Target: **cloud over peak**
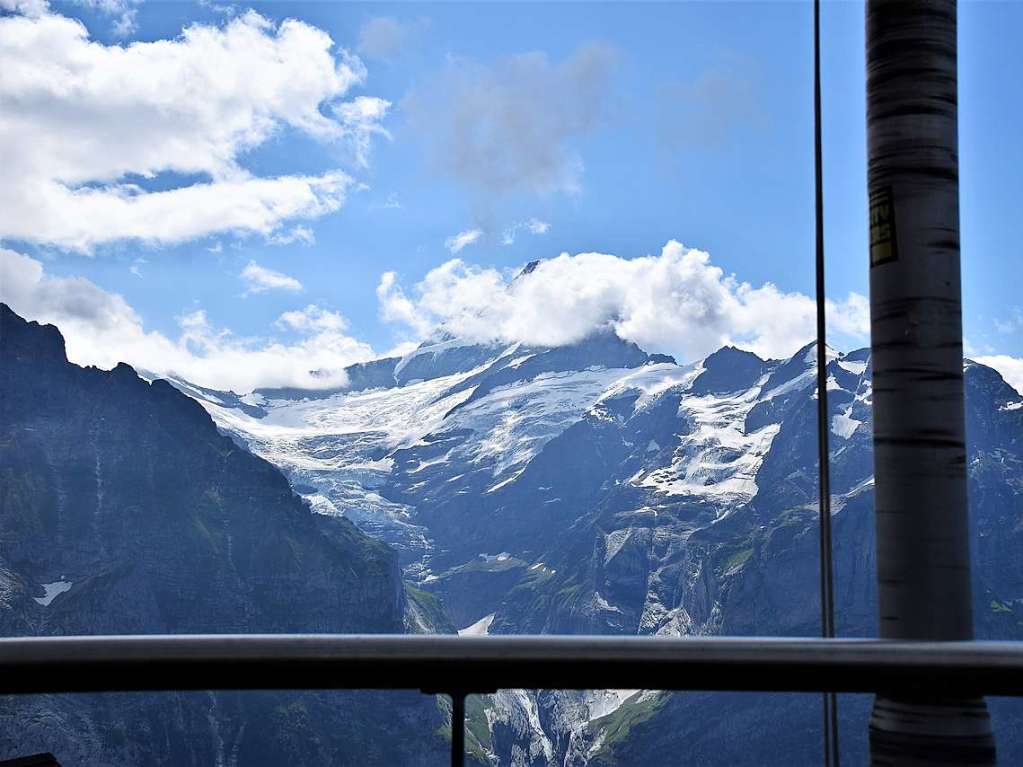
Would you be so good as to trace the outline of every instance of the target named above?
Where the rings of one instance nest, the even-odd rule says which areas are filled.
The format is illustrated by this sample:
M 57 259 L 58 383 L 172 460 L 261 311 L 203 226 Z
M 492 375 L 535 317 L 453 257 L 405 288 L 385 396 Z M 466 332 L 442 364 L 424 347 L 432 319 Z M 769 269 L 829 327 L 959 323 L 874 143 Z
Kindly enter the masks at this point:
M 1023 394 L 1023 358 L 1002 354 L 997 355 L 983 355 L 975 357 L 977 362 L 995 369 L 1009 385 L 1013 387 L 1018 393 Z
M 683 362 L 700 358 L 729 343 L 768 357 L 788 357 L 814 336 L 814 301 L 803 293 L 785 292 L 770 283 L 752 287 L 712 264 L 708 254 L 671 241 L 656 255 L 627 259 L 601 253 L 565 254 L 539 263 L 530 271 L 478 267 L 456 258 L 439 265 L 409 289 L 404 288 L 393 271 L 382 274 L 377 290 L 381 318 L 399 328 L 406 341 L 422 340 L 439 327 L 469 340 L 556 346 L 575 342 L 600 329 L 607 329 L 649 351 L 670 353 Z M 201 308 L 193 307 L 178 317 L 176 334 L 147 330 L 141 317 L 124 299 L 83 278 L 50 276 L 40 261 L 0 247 L 0 299 L 27 318 L 56 324 L 65 336 L 71 361 L 109 368 L 121 361 L 162 374 L 173 374 L 205 386 L 245 392 L 257 387 L 290 386 L 321 388 L 344 384 L 344 366 L 376 357 L 371 346 L 349 335 L 347 320 L 338 312 L 315 303 L 281 313 L 263 335 L 248 338 L 216 325 Z M 846 345 L 866 343 L 869 324 L 866 297 L 851 293 L 845 300 L 827 302 L 831 337 Z M 989 360 L 1018 386 L 1018 360 Z M 269 270 L 256 279 L 287 286 L 292 277 Z
M 659 255 L 628 259 L 602 253 L 565 254 L 542 262 L 528 274 L 477 267 L 455 258 L 434 269 L 407 292 L 392 272 L 384 275 L 377 290 L 383 318 L 421 336 L 439 325 L 455 334 L 479 341 L 499 341 L 554 346 L 576 342 L 599 328 L 606 328 L 650 351 L 670 353 L 683 360 L 696 360 L 727 344 L 735 344 L 766 357 L 788 356 L 814 336 L 815 302 L 805 294 L 782 291 L 770 282 L 755 288 L 712 264 L 708 253 L 670 241 Z M 851 293 L 844 301 L 828 301 L 829 322 L 833 332 L 847 339 L 862 343 L 870 332 L 866 297 Z
M 0 248 L 0 299 L 24 317 L 56 325 L 65 337 L 68 356 L 72 362 L 110 369 L 120 361 L 160 374 L 177 376 L 204 386 L 244 393 L 259 387 L 294 386 L 316 389 L 345 384 L 344 366 L 374 357 L 372 347 L 346 334 L 347 321 L 337 313 L 315 305 L 282 314 L 274 325 L 290 334 L 287 341 L 271 336 L 243 337 L 213 324 L 204 310 L 197 308 L 177 317 L 177 336 L 146 329 L 142 319 L 120 295 L 110 293 L 81 277 L 64 278 L 47 275 L 41 262 L 11 250 Z

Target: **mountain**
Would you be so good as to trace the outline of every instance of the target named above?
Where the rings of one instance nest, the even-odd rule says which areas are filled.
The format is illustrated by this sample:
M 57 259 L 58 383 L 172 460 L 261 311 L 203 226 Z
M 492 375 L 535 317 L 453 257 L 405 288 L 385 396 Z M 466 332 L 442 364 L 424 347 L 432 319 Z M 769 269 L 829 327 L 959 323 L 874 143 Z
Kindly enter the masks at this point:
M 0 303 L 0 634 L 13 635 L 153 633 L 402 632 L 410 610 L 395 551 L 362 533 L 346 518 L 313 513 L 277 468 L 222 435 L 201 406 L 164 381 L 146 382 L 125 364 L 109 372 L 69 364 L 58 329 L 27 322 Z M 432 701 L 416 696 L 241 693 L 91 696 L 80 703 L 67 696 L 6 698 L 0 712 L 0 757 L 50 750 L 66 765 L 352 764 L 371 754 L 378 763 L 437 763 L 444 751 L 443 740 L 432 734 L 443 722 Z
M 403 630 L 493 633 L 817 635 L 818 630 L 816 468 L 816 350 L 812 344 L 782 361 L 727 347 L 692 365 L 679 365 L 602 331 L 563 348 L 481 344 L 440 333 L 409 354 L 349 367 L 347 386 L 328 390 L 213 391 L 182 380 L 144 382 L 125 366 L 106 372 L 68 365 L 57 331 L 5 314 L 3 319 L 3 434 L 0 451 L 5 510 L 0 525 L 0 627 L 9 633 L 68 633 L 74 631 Z M 438 755 L 441 713 L 414 697 L 275 696 L 214 695 L 107 696 L 85 717 L 61 698 L 4 706 L 0 732 L 29 732 L 20 742 L 50 749 L 54 717 L 85 746 L 80 763 L 147 763 L 138 750 L 156 736 L 176 763 L 348 763 L 356 752 L 372 763 L 420 764 Z M 753 754 L 761 764 L 805 763 L 819 756 L 819 696 L 718 695 L 596 690 L 586 693 L 507 691 L 471 700 L 469 747 L 479 763 L 529 765 L 657 764 L 685 755 L 695 764 L 729 764 Z M 984 638 L 1022 637 L 1023 399 L 991 369 L 969 361 L 965 366 L 977 634 Z M 869 351 L 827 352 L 838 628 L 847 637 L 876 634 Z M 864 761 L 869 696 L 842 696 L 843 755 L 853 763 Z M 1023 759 L 1023 745 L 1011 724 L 1020 707 L 993 700 L 1002 759 Z
M 817 635 L 818 629 L 816 458 L 816 349 L 811 343 L 786 360 L 767 360 L 728 346 L 694 365 L 682 366 L 604 332 L 560 348 L 478 344 L 446 335 L 430 340 L 405 358 L 375 362 L 373 384 L 358 370 L 348 387 L 327 392 L 258 392 L 249 396 L 259 412 L 246 411 L 227 394 L 202 393 L 185 382 L 174 382 L 202 404 L 225 433 L 280 467 L 317 512 L 345 517 L 398 549 L 406 576 L 439 599 L 452 623 L 468 633 Z M 814 761 L 819 753 L 818 696 L 665 695 L 627 691 L 574 694 L 502 692 L 471 708 L 471 746 L 479 760 L 494 764 L 568 765 L 661 763 L 679 751 L 680 732 L 696 764 L 731 763 L 744 753 L 763 754 L 763 764 Z M 980 637 L 1023 637 L 1023 504 L 1023 400 L 994 370 L 972 362 L 966 364 L 977 631 Z M 845 354 L 827 350 L 838 629 L 846 636 L 876 635 L 871 430 L 871 369 L 868 349 Z M 863 761 L 869 697 L 853 696 L 843 703 L 844 748 L 851 761 Z M 1013 727 L 1000 727 L 1002 753 L 1023 754 Z M 780 750 L 774 712 L 790 724 Z

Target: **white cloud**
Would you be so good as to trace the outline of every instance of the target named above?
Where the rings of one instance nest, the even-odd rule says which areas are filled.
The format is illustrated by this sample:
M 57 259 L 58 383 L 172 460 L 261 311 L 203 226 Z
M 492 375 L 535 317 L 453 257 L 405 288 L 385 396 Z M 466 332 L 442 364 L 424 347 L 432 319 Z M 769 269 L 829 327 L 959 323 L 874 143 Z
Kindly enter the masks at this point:
M 340 124 L 345 126 L 344 135 L 354 149 L 359 165 L 366 166 L 371 147 L 371 139 L 376 134 L 390 139 L 390 133 L 379 123 L 386 115 L 390 107 L 390 102 L 376 97 L 359 96 L 349 101 L 336 104 L 332 107 L 333 114 L 337 117 Z
M 552 63 L 544 53 L 532 52 L 506 58 L 491 67 L 463 59 L 453 59 L 446 70 L 429 79 L 408 95 L 402 104 L 415 135 L 424 142 L 428 160 L 436 170 L 466 185 L 477 197 L 494 198 L 516 192 L 574 194 L 580 190 L 584 163 L 572 143 L 598 126 L 604 116 L 616 54 L 606 46 L 585 45 L 562 62 Z
M 1009 385 L 1013 387 L 1017 393 L 1023 394 L 1023 358 L 1019 358 L 1008 355 L 984 355 L 973 358 L 978 362 L 995 369 Z
M 246 284 L 246 295 L 263 293 L 273 290 L 281 290 L 295 292 L 301 291 L 303 287 L 300 281 L 295 278 L 280 272 L 262 266 L 253 261 L 249 261 L 242 271 L 239 276 Z
M 218 26 L 192 24 L 178 38 L 109 46 L 92 40 L 81 22 L 47 12 L 44 7 L 34 14 L 0 17 L 0 159 L 5 181 L 0 186 L 0 237 L 48 244 L 85 252 L 105 242 L 128 239 L 168 244 L 222 232 L 251 232 L 272 238 L 288 220 L 317 218 L 340 209 L 354 180 L 339 169 L 316 175 L 254 176 L 239 163 L 242 155 L 288 127 L 320 140 L 347 146 L 358 163 L 365 164 L 371 136 L 384 132 L 379 123 L 390 105 L 385 100 L 363 96 L 345 100 L 350 91 L 365 80 L 366 70 L 356 57 L 336 49 L 324 31 L 292 19 L 277 25 L 251 11 Z M 136 181 L 170 173 L 181 183 L 161 191 L 145 191 Z
M 198 0 L 198 5 L 213 12 L 224 16 L 231 17 L 237 14 L 240 9 L 232 3 L 217 3 L 212 0 Z
M 315 233 L 309 228 L 301 225 L 297 225 L 286 231 L 273 235 L 267 239 L 268 244 L 277 245 L 285 245 L 299 243 L 306 245 L 313 245 L 315 242 Z
M 519 231 L 524 230 L 533 235 L 542 235 L 548 233 L 551 227 L 549 223 L 535 218 L 530 218 L 528 220 L 516 223 L 506 229 L 502 237 L 502 242 L 505 246 L 514 244 Z
M 244 338 L 212 325 L 204 311 L 196 310 L 178 318 L 179 332 L 176 338 L 145 328 L 142 319 L 121 296 L 107 292 L 81 277 L 64 278 L 46 275 L 42 262 L 0 247 L 0 299 L 26 318 L 57 325 L 65 337 L 69 359 L 79 364 L 110 368 L 122 361 L 163 375 L 175 375 L 208 387 L 246 392 L 258 387 L 291 386 L 318 388 L 342 385 L 345 381 L 343 366 L 375 357 L 371 347 L 344 334 L 346 323 L 339 314 L 315 306 L 282 315 L 275 324 L 293 335 L 287 342 L 275 337 Z
M 437 320 L 428 310 L 424 311 L 405 295 L 403 290 L 397 283 L 397 276 L 395 272 L 389 271 L 382 274 L 376 293 L 380 307 L 381 318 L 388 322 L 404 325 L 411 329 L 415 335 L 421 337 L 430 332 Z
M 475 243 L 481 238 L 483 234 L 482 230 L 477 228 L 463 231 L 446 239 L 444 245 L 452 254 L 456 254 L 466 247 Z
M 1012 334 L 1023 329 L 1023 309 L 1017 306 L 1012 309 L 1007 319 L 1002 320 L 995 318 L 994 323 L 995 327 L 998 332 L 1004 334 Z
M 113 18 L 112 32 L 117 37 L 124 38 L 137 31 L 137 7 L 142 0 L 71 0 L 77 5 L 88 7 Z
M 783 292 L 770 282 L 758 287 L 739 281 L 711 263 L 709 254 L 671 242 L 656 256 L 628 259 L 599 253 L 567 254 L 540 263 L 533 272 L 516 277 L 515 273 L 471 266 L 456 258 L 432 270 L 407 294 L 391 271 L 383 276 L 377 290 L 383 319 L 405 326 L 420 338 L 439 325 L 456 334 L 479 340 L 519 341 L 539 345 L 560 345 L 577 341 L 598 328 L 608 328 L 648 350 L 671 353 L 681 360 L 695 360 L 731 342 L 769 358 L 787 356 L 814 337 L 815 303 L 807 294 Z M 851 293 L 844 301 L 828 301 L 829 328 L 845 342 L 865 343 L 869 332 L 868 304 L 865 297 Z
M 371 204 L 371 207 L 375 209 L 390 210 L 399 210 L 403 208 L 401 201 L 397 194 L 392 192 L 388 196 L 384 202 Z
M 48 12 L 49 8 L 48 0 L 0 0 L 0 11 L 5 11 L 13 13 L 23 14 L 30 17 L 38 17 Z
M 319 331 L 345 331 L 348 326 L 347 320 L 339 313 L 325 309 L 316 305 L 308 305 L 304 309 L 285 312 L 278 319 L 275 324 L 280 329 L 302 332 Z

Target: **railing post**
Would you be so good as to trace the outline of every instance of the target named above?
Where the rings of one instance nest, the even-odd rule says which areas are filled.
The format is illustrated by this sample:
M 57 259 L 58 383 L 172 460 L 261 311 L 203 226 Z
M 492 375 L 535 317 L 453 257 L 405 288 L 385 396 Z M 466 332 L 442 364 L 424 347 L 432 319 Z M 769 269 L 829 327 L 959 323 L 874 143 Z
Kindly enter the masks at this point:
M 964 409 L 958 199 L 956 0 L 868 0 L 866 15 L 867 69 L 868 179 L 870 206 L 870 266 L 877 557 L 881 637 L 890 639 L 971 640 L 972 628 Z M 873 765 L 993 765 L 995 754 L 990 721 L 983 699 L 924 697 L 879 693 L 869 728 Z
M 451 767 L 464 767 L 465 759 L 465 726 L 466 722 L 465 705 L 466 694 L 461 691 L 452 691 L 450 695 L 452 704 L 451 725 Z

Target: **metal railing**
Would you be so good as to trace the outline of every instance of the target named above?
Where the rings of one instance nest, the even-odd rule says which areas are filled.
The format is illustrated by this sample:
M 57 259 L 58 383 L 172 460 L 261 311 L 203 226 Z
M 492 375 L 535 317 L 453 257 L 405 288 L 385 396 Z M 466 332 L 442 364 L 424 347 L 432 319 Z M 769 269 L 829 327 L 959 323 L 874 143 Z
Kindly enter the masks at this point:
M 793 638 L 675 638 L 653 637 L 506 636 L 482 637 L 353 635 L 179 635 L 165 636 L 0 638 L 0 694 L 273 689 L 408 689 L 452 696 L 452 765 L 464 764 L 464 696 L 506 689 L 616 689 L 867 693 L 882 692 L 924 696 L 1023 696 L 1023 642 L 934 642 Z

